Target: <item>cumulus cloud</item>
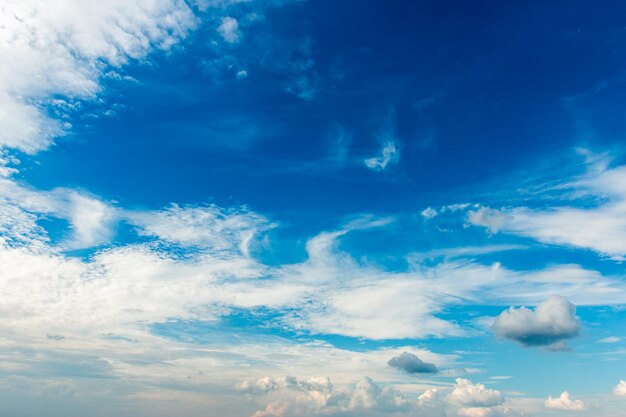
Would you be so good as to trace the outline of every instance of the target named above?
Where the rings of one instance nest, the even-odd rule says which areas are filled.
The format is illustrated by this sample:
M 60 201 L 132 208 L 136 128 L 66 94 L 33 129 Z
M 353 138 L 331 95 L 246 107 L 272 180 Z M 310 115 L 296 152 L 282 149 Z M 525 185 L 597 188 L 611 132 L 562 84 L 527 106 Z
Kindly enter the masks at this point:
M 402 370 L 410 374 L 417 373 L 437 373 L 437 368 L 434 363 L 429 363 L 425 362 L 417 356 L 408 352 L 404 352 L 398 356 L 395 356 L 388 361 L 388 365 L 395 368 Z
M 568 391 L 564 391 L 559 397 L 555 398 L 551 396 L 545 401 L 545 407 L 551 409 L 565 410 L 574 411 L 580 411 L 588 409 L 585 404 L 582 400 L 575 400 L 571 399 Z
M 316 415 L 339 416 L 367 416 L 396 415 L 418 417 L 450 417 L 454 416 L 475 417 L 499 417 L 520 415 L 515 411 L 503 406 L 504 399 L 498 391 L 486 389 L 483 385 L 459 378 L 449 395 L 442 395 L 438 388 L 428 388 L 416 398 L 417 393 L 411 390 L 401 392 L 391 385 L 382 386 L 367 377 L 362 378 L 355 384 L 344 385 L 340 387 L 333 386 L 327 378 L 314 378 L 308 381 L 290 377 L 276 380 L 265 378 L 244 383 L 246 387 L 263 386 L 263 390 L 259 391 L 253 388 L 255 395 L 263 395 L 273 400 L 264 408 L 256 412 L 253 416 L 279 416 L 283 415 L 304 416 Z M 268 385 L 272 389 L 265 389 Z
M 626 397 L 626 381 L 622 380 L 620 380 L 620 381 L 616 386 L 614 390 L 614 394 L 617 396 L 622 397 Z
M 368 377 L 361 378 L 354 386 L 341 389 L 336 389 L 327 377 L 315 377 L 306 382 L 290 376 L 271 382 L 271 390 L 292 390 L 293 395 L 284 394 L 280 400 L 268 404 L 265 409 L 257 411 L 254 416 L 268 416 L 281 415 L 287 410 L 294 415 L 330 414 L 372 410 L 384 413 L 392 413 L 400 411 L 407 411 L 415 407 L 404 395 L 391 386 L 381 387 Z M 248 386 L 267 386 L 267 377 L 256 382 L 246 383 L 243 387 L 244 391 Z M 239 389 L 243 389 L 240 384 Z
M 500 392 L 492 389 L 488 389 L 482 384 L 474 384 L 469 380 L 461 378 L 457 378 L 453 391 L 449 394 L 448 399 L 451 402 L 462 406 L 466 408 L 487 408 L 497 406 L 504 403 L 504 398 Z
M 516 341 L 524 346 L 544 346 L 550 349 L 559 350 L 566 349 L 565 340 L 576 337 L 580 333 L 581 327 L 580 323 L 576 316 L 576 307 L 563 296 L 552 296 L 532 310 L 525 307 L 516 308 L 512 307 L 502 312 L 496 319 L 492 328 L 498 336 Z
M 198 23 L 192 11 L 183 0 L 132 1 L 116 0 L 104 3 L 94 0 L 67 0 L 52 2 L 37 0 L 9 0 L 2 3 L 0 17 L 0 61 L 4 63 L 0 69 L 0 137 L 0 147 L 14 148 L 31 154 L 46 148 L 56 136 L 63 134 L 69 126 L 49 117 L 47 107 L 56 105 L 45 100 L 54 95 L 64 97 L 65 101 L 92 99 L 101 91 L 99 80 L 108 67 L 119 67 L 130 60 L 143 58 L 153 48 L 170 48 Z

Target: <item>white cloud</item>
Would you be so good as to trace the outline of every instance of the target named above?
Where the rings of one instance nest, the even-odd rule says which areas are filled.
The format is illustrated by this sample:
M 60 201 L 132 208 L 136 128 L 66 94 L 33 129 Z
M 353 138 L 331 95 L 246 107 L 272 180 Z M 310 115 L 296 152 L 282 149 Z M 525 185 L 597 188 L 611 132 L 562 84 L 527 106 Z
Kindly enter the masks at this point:
M 453 391 L 449 394 L 448 399 L 451 402 L 469 408 L 485 408 L 497 406 L 504 403 L 504 398 L 500 392 L 492 389 L 488 389 L 482 384 L 475 384 L 466 379 L 458 378 Z
M 244 254 L 249 254 L 249 245 L 253 237 L 259 233 L 273 227 L 264 217 L 244 209 L 236 210 L 225 210 L 214 205 L 181 207 L 177 205 L 173 205 L 161 211 L 126 211 L 125 218 L 138 228 L 138 234 L 146 236 L 153 236 L 161 240 L 184 246 L 193 246 L 215 250 L 241 250 Z
M 396 164 L 399 160 L 399 151 L 395 142 L 393 141 L 388 141 L 383 144 L 379 154 L 374 157 L 368 158 L 363 161 L 366 167 L 373 170 L 380 171 L 384 171 L 388 166 L 392 164 Z
M 405 271 L 390 271 L 341 250 L 341 239 L 349 233 L 390 224 L 391 218 L 362 217 L 337 230 L 321 233 L 307 241 L 308 260 L 291 265 L 263 265 L 247 251 L 252 236 L 271 226 L 264 217 L 244 209 L 226 209 L 213 206 L 168 207 L 162 210 L 138 211 L 117 207 L 87 193 L 69 189 L 35 190 L 6 178 L 0 180 L 0 231 L 5 240 L 0 248 L 0 308 L 3 318 L 0 328 L 0 361 L 10 357 L 11 367 L 27 366 L 32 373 L 43 372 L 57 356 L 76 359 L 77 355 L 99 363 L 106 357 L 107 366 L 94 366 L 95 375 L 123 375 L 128 392 L 157 395 L 142 391 L 146 385 L 164 387 L 179 384 L 203 386 L 246 377 L 290 372 L 296 363 L 308 380 L 321 369 L 338 382 L 333 391 L 344 393 L 350 378 L 367 374 L 383 381 L 380 386 L 366 380 L 347 394 L 336 396 L 335 410 L 421 410 L 424 416 L 431 417 L 442 410 L 432 391 L 418 400 L 385 388 L 390 382 L 411 378 L 386 366 L 390 357 L 399 357 L 405 352 L 446 371 L 455 365 L 456 358 L 407 347 L 366 352 L 349 352 L 316 342 L 303 346 L 272 340 L 205 346 L 196 343 L 166 339 L 151 331 L 152 325 L 174 322 L 216 322 L 235 309 L 272 311 L 275 324 L 310 333 L 330 333 L 374 339 L 463 335 L 464 330 L 436 315 L 452 305 L 470 303 L 533 302 L 555 292 L 574 295 L 583 303 L 625 303 L 622 282 L 573 265 L 564 265 L 541 271 L 512 271 L 504 267 L 466 262 L 443 262 L 431 267 L 411 264 Z M 86 260 L 61 254 L 70 242 L 89 246 L 107 240 L 117 221 L 127 221 L 151 241 L 104 248 Z M 59 244 L 51 243 L 37 220 L 47 216 L 67 219 L 70 237 Z M 497 406 L 483 407 L 487 402 L 457 403 L 454 409 L 491 408 L 492 415 L 505 415 Z M 17 358 L 7 353 L 19 346 L 27 346 L 39 355 L 35 358 Z M 194 248 L 183 255 L 162 249 L 171 244 Z M 165 393 L 163 398 L 181 398 L 181 391 Z M 279 386 L 274 392 L 287 390 L 303 396 L 305 392 Z M 483 387 L 483 398 L 495 394 Z
M 605 344 L 610 344 L 619 343 L 622 339 L 618 337 L 610 336 L 612 337 L 608 337 L 598 340 L 597 344 L 598 343 Z
M 7 0 L 1 6 L 0 23 L 0 86 L 0 147 L 14 148 L 29 153 L 34 153 L 47 147 L 55 136 L 61 135 L 68 126 L 49 117 L 45 108 L 47 98 L 53 95 L 62 96 L 70 100 L 95 98 L 101 88 L 99 79 L 108 67 L 118 67 L 133 59 L 141 59 L 153 48 L 169 48 L 196 25 L 196 17 L 183 0 L 148 0 L 134 1 L 116 0 L 104 2 L 93 0 L 65 0 L 52 2 L 39 0 Z
M 7 152 L 0 149 L 0 178 L 7 178 L 18 172 L 18 169 L 14 166 L 19 164 L 19 160 L 18 160 L 7 153 Z
M 502 312 L 496 319 L 493 325 L 493 330 L 498 336 L 514 340 L 525 346 L 544 346 L 548 348 L 557 350 L 565 347 L 564 341 L 577 336 L 582 328 L 576 316 L 576 307 L 565 298 L 560 296 L 553 296 L 537 306 L 534 310 L 523 307 L 518 308 L 512 307 Z
M 240 35 L 239 25 L 237 19 L 229 16 L 221 18 L 221 22 L 217 29 L 218 32 L 226 42 L 231 43 L 235 43 L 239 41 Z
M 257 411 L 254 416 L 267 416 L 280 415 L 289 409 L 289 414 L 296 415 L 332 414 L 359 411 L 375 410 L 385 413 L 392 413 L 411 409 L 414 405 L 402 394 L 391 386 L 381 387 L 368 377 L 361 378 L 354 386 L 341 389 L 335 388 L 328 377 L 315 377 L 305 381 L 292 377 L 286 377 L 275 381 L 268 378 L 263 378 L 254 382 L 246 382 L 238 387 L 244 390 L 251 386 L 255 387 L 262 386 L 265 391 L 251 391 L 257 393 L 266 393 L 279 390 L 291 390 L 293 394 L 281 394 L 280 400 L 270 403 L 262 410 Z M 266 388 L 269 383 L 271 388 Z
M 554 398 L 551 396 L 546 400 L 545 405 L 546 408 L 553 409 L 575 411 L 580 411 L 588 409 L 585 404 L 582 400 L 575 400 L 571 399 L 568 391 L 564 391 L 558 398 Z
M 421 216 L 427 219 L 431 219 L 437 216 L 438 214 L 438 212 L 434 209 L 432 207 L 428 207 L 420 212 Z
M 616 386 L 614 390 L 614 394 L 617 396 L 622 397 L 626 397 L 626 381 L 622 380 L 620 380 L 620 381 Z
M 67 220 L 70 226 L 69 234 L 61 246 L 65 249 L 77 249 L 91 247 L 109 242 L 113 234 L 112 227 L 117 218 L 116 209 L 109 204 L 97 198 L 86 193 L 64 188 L 58 188 L 51 191 L 32 190 L 9 179 L 0 179 L 0 211 L 4 213 L 4 218 L 0 217 L 0 231 L 4 231 L 2 239 L 8 243 L 19 243 L 26 245 L 36 242 L 47 241 L 47 234 L 37 221 L 48 216 L 55 217 Z
M 113 235 L 112 224 L 116 217 L 115 209 L 98 199 L 94 198 L 71 191 L 67 193 L 66 211 L 68 217 L 72 227 L 73 234 L 69 241 L 64 244 L 65 248 L 76 249 L 90 247 L 109 242 Z M 60 213 L 65 214 L 61 209 Z
M 467 219 L 470 224 L 486 227 L 491 233 L 509 233 L 532 238 L 544 243 L 589 249 L 615 259 L 623 259 L 626 254 L 626 186 L 626 166 L 608 167 L 607 160 L 590 166 L 586 174 L 561 187 L 560 193 L 570 192 L 564 196 L 583 207 L 568 205 L 555 206 L 544 209 L 521 207 L 496 209 L 484 207 L 469 211 Z M 590 208 L 588 202 L 590 197 L 595 203 Z

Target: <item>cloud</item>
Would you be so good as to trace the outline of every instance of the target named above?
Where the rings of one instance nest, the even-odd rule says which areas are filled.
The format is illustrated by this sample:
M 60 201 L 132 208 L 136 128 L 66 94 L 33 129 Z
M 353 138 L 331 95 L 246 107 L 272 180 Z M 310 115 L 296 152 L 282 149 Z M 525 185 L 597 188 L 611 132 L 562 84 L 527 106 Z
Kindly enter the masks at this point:
M 237 210 L 225 210 L 214 205 L 181 207 L 175 204 L 163 210 L 145 211 L 126 211 L 126 219 L 137 228 L 139 234 L 143 236 L 151 236 L 167 242 L 183 246 L 190 246 L 216 250 L 241 250 L 244 254 L 249 254 L 249 245 L 253 237 L 259 233 L 269 229 L 274 226 L 265 218 L 244 208 Z
M 453 403 L 466 407 L 473 408 L 485 408 L 497 406 L 504 403 L 504 398 L 500 392 L 496 390 L 488 389 L 482 384 L 475 384 L 466 379 L 458 378 L 456 381 L 453 391 L 448 395 L 448 400 Z
M 551 409 L 565 410 L 574 411 L 580 411 L 588 409 L 585 404 L 582 400 L 573 400 L 571 399 L 568 391 L 564 391 L 558 398 L 553 398 L 551 395 L 545 402 L 545 407 Z
M 168 49 L 186 35 L 197 23 L 196 16 L 183 0 L 145 0 L 135 1 L 115 0 L 104 3 L 94 0 L 67 0 L 55 2 L 32 0 L 3 2 L 0 24 L 0 61 L 4 63 L 0 70 L 0 134 L 0 148 L 13 148 L 29 153 L 34 153 L 49 146 L 55 136 L 62 135 L 70 126 L 50 117 L 47 108 L 55 106 L 55 102 L 47 101 L 51 96 L 61 96 L 67 101 L 94 99 L 101 89 L 99 78 L 111 67 L 118 68 L 131 60 L 144 58 L 153 48 Z
M 378 131 L 375 135 L 381 147 L 377 155 L 363 160 L 364 165 L 368 168 L 374 171 L 384 171 L 399 162 L 400 158 L 399 140 L 396 136 L 396 114 L 392 109 L 386 117 Z
M 614 394 L 617 396 L 622 397 L 626 397 L 626 381 L 622 380 L 620 380 L 620 381 L 616 386 L 614 390 Z
M 363 377 L 352 387 L 341 389 L 336 389 L 327 377 L 314 377 L 307 381 L 301 380 L 294 377 L 286 377 L 272 383 L 272 388 L 266 392 L 281 390 L 291 390 L 294 394 L 284 394 L 280 396 L 280 400 L 270 403 L 262 410 L 257 411 L 253 416 L 280 416 L 288 410 L 291 415 L 341 414 L 356 411 L 374 410 L 384 413 L 394 413 L 400 411 L 407 411 L 415 407 L 406 397 L 393 387 L 381 387 L 368 377 Z M 250 386 L 267 385 L 266 378 L 251 384 L 245 383 L 245 387 Z
M 512 307 L 502 312 L 496 319 L 492 328 L 498 336 L 516 341 L 524 346 L 530 347 L 535 346 L 542 346 L 557 350 L 565 348 L 564 341 L 578 336 L 581 329 L 580 323 L 576 317 L 576 307 L 564 297 L 558 296 L 552 296 L 532 310 L 525 307 L 516 308 Z
M 234 43 L 238 42 L 240 38 L 240 34 L 239 25 L 237 19 L 229 16 L 221 18 L 221 22 L 217 29 L 218 32 L 226 42 L 230 43 Z
M 398 356 L 395 356 L 388 361 L 388 365 L 395 368 L 402 370 L 410 374 L 417 373 L 437 373 L 437 368 L 434 364 L 425 362 L 421 359 L 415 355 L 408 352 L 404 352 Z
M 610 344 L 619 343 L 622 339 L 618 337 L 606 337 L 608 338 L 604 338 L 597 341 L 597 343 L 604 344 Z
M 378 171 L 384 171 L 388 166 L 392 164 L 396 164 L 399 160 L 399 151 L 395 142 L 393 141 L 388 141 L 383 143 L 382 147 L 378 155 L 374 157 L 368 158 L 363 161 L 366 167 L 373 170 Z
M 626 166 L 622 165 L 610 168 L 608 162 L 602 158 L 599 162 L 595 160 L 588 166 L 588 172 L 550 192 L 553 199 L 555 194 L 568 201 L 569 205 L 555 205 L 551 201 L 548 208 L 515 207 L 497 209 L 486 207 L 470 210 L 467 215 L 467 220 L 471 224 L 487 228 L 490 233 L 507 233 L 532 238 L 544 243 L 592 250 L 604 256 L 619 260 L 626 256 L 626 186 Z M 590 199 L 594 204 L 589 204 Z
M 428 207 L 420 212 L 421 216 L 425 218 L 426 219 L 431 219 L 437 216 L 438 214 L 438 212 L 434 209 L 432 207 Z
M 292 377 L 280 378 L 280 382 L 270 381 L 272 389 L 261 392 L 256 391 L 255 396 L 265 396 L 271 400 L 264 408 L 256 412 L 253 416 L 304 416 L 317 415 L 340 416 L 372 416 L 390 415 L 420 417 L 450 417 L 454 416 L 475 417 L 499 417 L 520 415 L 519 413 L 504 406 L 504 399 L 498 391 L 486 389 L 482 384 L 474 384 L 469 380 L 458 379 L 452 391 L 446 396 L 441 394 L 441 389 L 429 388 L 415 398 L 417 393 L 412 389 L 401 392 L 392 385 L 382 385 L 365 376 L 356 383 L 335 387 L 327 377 L 317 377 L 307 381 Z M 268 378 L 263 378 L 256 382 L 250 381 L 245 386 L 268 386 Z
M 52 217 L 67 220 L 69 224 L 68 234 L 61 245 L 61 249 L 81 249 L 95 246 L 109 242 L 113 235 L 113 225 L 117 218 L 117 211 L 113 206 L 85 192 L 64 188 L 59 188 L 49 191 L 34 190 L 9 179 L 0 179 L 0 223 L 1 241 L 13 245 L 17 244 L 25 246 L 48 241 L 47 232 L 37 222 L 43 218 Z

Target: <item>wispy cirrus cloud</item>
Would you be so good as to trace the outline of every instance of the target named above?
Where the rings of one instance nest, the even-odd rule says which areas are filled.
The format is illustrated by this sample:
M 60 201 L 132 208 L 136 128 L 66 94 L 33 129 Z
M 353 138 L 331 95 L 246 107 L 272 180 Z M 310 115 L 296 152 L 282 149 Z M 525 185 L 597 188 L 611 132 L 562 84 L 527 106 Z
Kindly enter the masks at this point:
M 563 410 L 576 411 L 582 411 L 587 409 L 586 404 L 581 400 L 575 399 L 571 399 L 568 391 L 564 391 L 560 396 L 555 398 L 551 396 L 547 399 L 545 403 L 545 407 L 551 409 Z
M 626 167 L 622 165 L 612 166 L 606 156 L 588 158 L 588 171 L 580 177 L 572 178 L 558 190 L 551 191 L 566 196 L 568 201 L 562 205 L 551 204 L 546 208 L 517 207 L 509 208 L 498 208 L 484 207 L 468 210 L 467 219 L 470 224 L 484 227 L 492 233 L 507 233 L 531 238 L 543 243 L 592 250 L 604 256 L 616 259 L 623 259 L 626 253 L 626 185 Z

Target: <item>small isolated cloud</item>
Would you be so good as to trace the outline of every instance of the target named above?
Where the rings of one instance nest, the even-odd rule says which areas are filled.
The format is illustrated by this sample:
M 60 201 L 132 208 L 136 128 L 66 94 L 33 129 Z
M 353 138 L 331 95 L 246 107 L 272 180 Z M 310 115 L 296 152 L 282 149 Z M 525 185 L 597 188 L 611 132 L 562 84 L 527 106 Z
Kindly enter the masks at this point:
M 553 409 L 575 411 L 581 411 L 587 408 L 585 404 L 582 400 L 573 400 L 571 399 L 568 391 L 564 391 L 558 398 L 554 398 L 551 396 L 546 400 L 545 405 L 546 408 Z
M 395 142 L 393 141 L 388 141 L 384 143 L 379 155 L 374 157 L 365 159 L 364 163 L 367 168 L 378 171 L 384 171 L 389 165 L 398 163 L 399 158 L 399 151 Z
M 240 33 L 238 21 L 232 17 L 228 16 L 222 18 L 221 23 L 218 27 L 217 30 L 224 40 L 229 43 L 235 43 L 239 41 L 240 37 Z
M 410 374 L 419 373 L 437 373 L 437 367 L 432 363 L 425 362 L 421 359 L 415 355 L 408 352 L 404 352 L 398 356 L 392 358 L 388 361 L 388 365 L 395 368 L 400 369 Z
M 610 344 L 617 343 L 621 341 L 621 338 L 617 337 L 608 337 L 606 338 L 601 339 L 596 343 L 605 344 Z
M 614 390 L 614 394 L 617 396 L 622 397 L 626 397 L 626 381 L 622 380 L 620 380 L 620 381 L 616 386 Z
M 422 217 L 423 217 L 426 219 L 431 219 L 437 216 L 438 214 L 438 212 L 434 209 L 432 207 L 428 207 L 425 209 L 420 213 Z
M 516 341 L 526 347 L 533 347 L 537 346 L 546 347 L 551 350 L 563 350 L 567 348 L 565 340 L 576 337 L 580 333 L 581 325 L 576 316 L 576 307 L 563 296 L 553 296 L 537 306 L 534 310 L 524 307 L 517 308 L 511 307 L 500 314 L 496 319 L 492 327 L 493 330 L 498 336 Z
M 473 384 L 469 379 L 458 378 L 453 391 L 449 394 L 448 399 L 451 402 L 469 408 L 477 408 L 494 407 L 504 403 L 504 398 L 500 392 L 496 390 L 488 389 L 482 384 Z

